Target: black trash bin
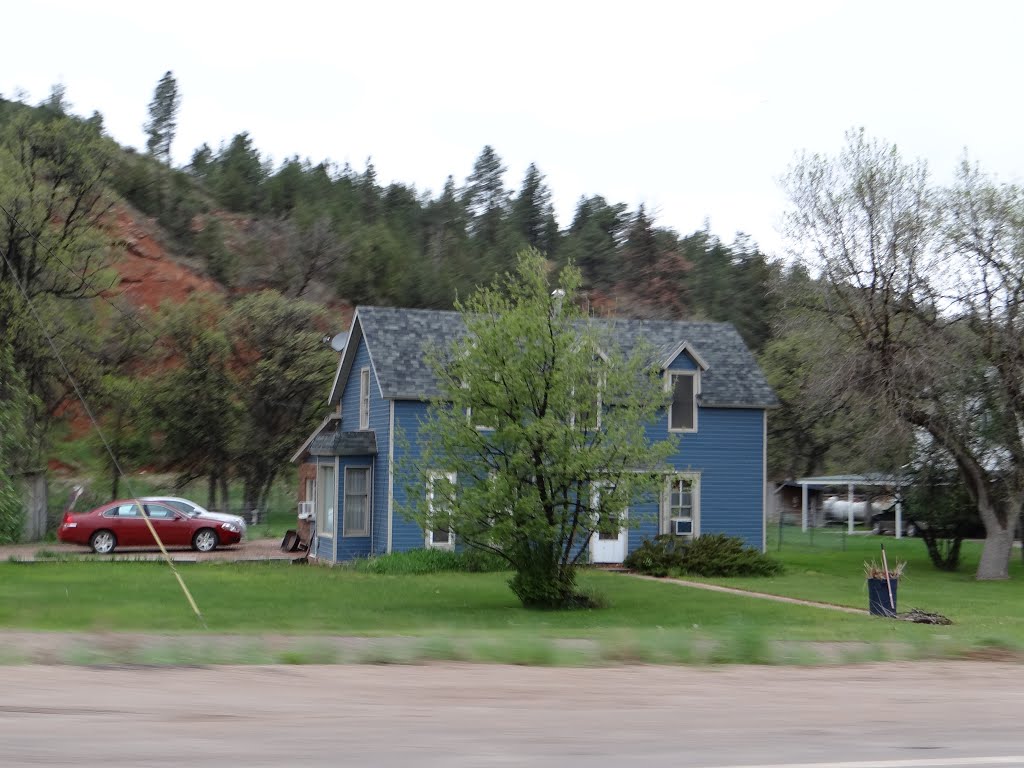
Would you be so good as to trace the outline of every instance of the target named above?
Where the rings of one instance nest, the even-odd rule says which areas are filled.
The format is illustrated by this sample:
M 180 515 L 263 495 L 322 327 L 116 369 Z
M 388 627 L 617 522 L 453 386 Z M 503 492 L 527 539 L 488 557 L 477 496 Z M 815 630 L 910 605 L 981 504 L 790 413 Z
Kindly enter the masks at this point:
M 888 581 L 888 587 L 885 578 L 871 578 L 867 580 L 869 601 L 869 614 L 879 616 L 896 617 L 897 591 L 898 579 L 891 577 Z M 890 587 L 891 591 L 892 602 L 890 604 Z

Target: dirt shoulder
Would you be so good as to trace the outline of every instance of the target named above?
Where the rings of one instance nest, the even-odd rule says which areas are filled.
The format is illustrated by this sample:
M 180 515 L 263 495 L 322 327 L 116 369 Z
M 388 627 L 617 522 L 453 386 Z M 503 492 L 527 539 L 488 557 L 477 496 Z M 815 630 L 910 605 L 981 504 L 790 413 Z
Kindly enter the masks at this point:
M 57 542 L 34 542 L 36 543 L 0 546 L 0 562 L 39 562 L 43 561 L 73 559 L 110 561 L 115 560 L 140 561 L 159 560 L 164 558 L 157 547 L 136 547 L 116 550 L 113 554 L 101 556 L 91 552 L 87 547 Z M 187 548 L 170 548 L 168 552 L 174 562 L 214 562 L 288 560 L 300 557 L 302 553 L 282 552 L 280 548 L 281 540 L 276 538 L 247 540 L 230 547 L 220 547 L 209 553 L 200 553 Z

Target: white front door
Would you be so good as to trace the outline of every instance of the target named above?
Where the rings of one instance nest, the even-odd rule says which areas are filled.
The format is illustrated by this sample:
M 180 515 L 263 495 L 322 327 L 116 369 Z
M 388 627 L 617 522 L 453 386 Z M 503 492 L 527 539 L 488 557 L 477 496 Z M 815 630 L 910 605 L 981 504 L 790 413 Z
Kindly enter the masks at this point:
M 627 547 L 627 530 L 625 526 L 617 524 L 616 520 L 603 520 L 598 526 L 591 538 L 591 563 L 622 563 L 626 557 Z M 623 511 L 622 518 L 626 518 L 627 512 Z

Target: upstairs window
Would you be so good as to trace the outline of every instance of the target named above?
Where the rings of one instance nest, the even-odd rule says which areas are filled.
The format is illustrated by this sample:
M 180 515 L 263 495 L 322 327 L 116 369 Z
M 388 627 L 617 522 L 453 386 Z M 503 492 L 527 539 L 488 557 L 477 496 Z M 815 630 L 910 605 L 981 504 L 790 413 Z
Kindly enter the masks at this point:
M 691 432 L 696 430 L 696 374 L 691 372 L 684 373 L 669 373 L 668 382 L 672 396 L 669 412 L 669 431 L 680 432 Z
M 361 368 L 360 377 L 359 408 L 359 430 L 365 430 L 369 429 L 370 393 L 370 368 Z

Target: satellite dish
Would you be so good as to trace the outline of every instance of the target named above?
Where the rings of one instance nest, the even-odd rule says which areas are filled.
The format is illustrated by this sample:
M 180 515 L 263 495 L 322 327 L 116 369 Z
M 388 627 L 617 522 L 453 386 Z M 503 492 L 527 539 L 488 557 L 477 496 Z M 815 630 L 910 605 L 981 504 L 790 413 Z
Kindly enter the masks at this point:
M 331 338 L 330 342 L 331 348 L 340 353 L 345 349 L 347 333 L 343 332 L 335 335 Z

